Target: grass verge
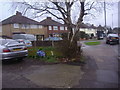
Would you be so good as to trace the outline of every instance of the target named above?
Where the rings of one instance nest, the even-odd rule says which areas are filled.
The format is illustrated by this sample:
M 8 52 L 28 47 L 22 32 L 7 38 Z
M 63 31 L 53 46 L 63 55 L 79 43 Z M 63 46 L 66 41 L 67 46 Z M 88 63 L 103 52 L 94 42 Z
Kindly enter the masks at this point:
M 98 45 L 102 43 L 99 41 L 92 41 L 90 42 L 85 42 L 86 45 Z

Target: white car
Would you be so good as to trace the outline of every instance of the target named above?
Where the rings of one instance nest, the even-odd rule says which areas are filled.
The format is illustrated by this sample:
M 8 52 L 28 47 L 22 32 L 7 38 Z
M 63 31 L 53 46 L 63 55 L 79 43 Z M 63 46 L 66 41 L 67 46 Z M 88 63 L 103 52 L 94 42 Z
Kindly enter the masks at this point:
M 25 45 L 21 43 L 19 43 L 16 41 L 12 39 L 0 39 L 0 60 L 14 59 L 21 59 L 21 60 L 28 55 L 28 51 Z

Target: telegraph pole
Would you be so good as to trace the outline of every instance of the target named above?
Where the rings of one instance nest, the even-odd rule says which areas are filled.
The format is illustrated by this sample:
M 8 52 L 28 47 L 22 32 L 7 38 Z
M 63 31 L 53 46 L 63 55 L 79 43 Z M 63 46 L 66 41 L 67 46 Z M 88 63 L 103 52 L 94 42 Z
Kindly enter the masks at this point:
M 119 40 L 118 51 L 118 59 L 120 62 L 120 18 L 118 18 L 118 31 Z M 118 17 L 120 16 L 120 0 L 118 3 Z
M 105 33 L 107 36 L 106 24 L 106 4 L 105 0 L 104 1 L 104 14 L 105 26 Z
M 112 14 L 112 30 L 113 28 L 113 12 Z

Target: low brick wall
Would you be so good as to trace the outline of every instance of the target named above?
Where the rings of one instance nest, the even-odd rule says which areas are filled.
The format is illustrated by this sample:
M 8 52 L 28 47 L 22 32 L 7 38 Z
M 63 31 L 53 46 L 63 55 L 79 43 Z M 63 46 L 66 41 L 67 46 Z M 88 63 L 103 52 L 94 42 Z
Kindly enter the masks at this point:
M 32 41 L 32 45 L 35 46 L 52 46 L 52 41 Z M 57 43 L 61 42 L 59 41 L 54 41 L 54 44 Z

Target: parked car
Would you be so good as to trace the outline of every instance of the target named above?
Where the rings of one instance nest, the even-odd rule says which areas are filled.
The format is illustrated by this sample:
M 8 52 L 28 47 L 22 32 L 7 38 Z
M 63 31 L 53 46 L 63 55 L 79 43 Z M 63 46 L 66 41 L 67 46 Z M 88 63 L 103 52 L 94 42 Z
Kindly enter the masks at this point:
M 28 51 L 25 45 L 21 43 L 19 43 L 16 41 L 12 39 L 0 39 L 0 58 L 1 60 L 14 59 L 20 59 L 21 60 L 28 55 Z
M 14 39 L 22 39 L 32 41 L 36 41 L 36 36 L 35 36 L 32 34 L 15 34 L 11 37 Z
M 17 42 L 22 43 L 26 45 L 26 47 L 32 47 L 32 42 L 28 40 L 20 39 L 16 39 Z
M 106 39 L 106 44 L 119 44 L 119 38 L 118 34 L 108 34 L 107 38 Z
M 49 37 L 44 40 L 45 41 L 57 41 L 64 40 L 60 37 Z

